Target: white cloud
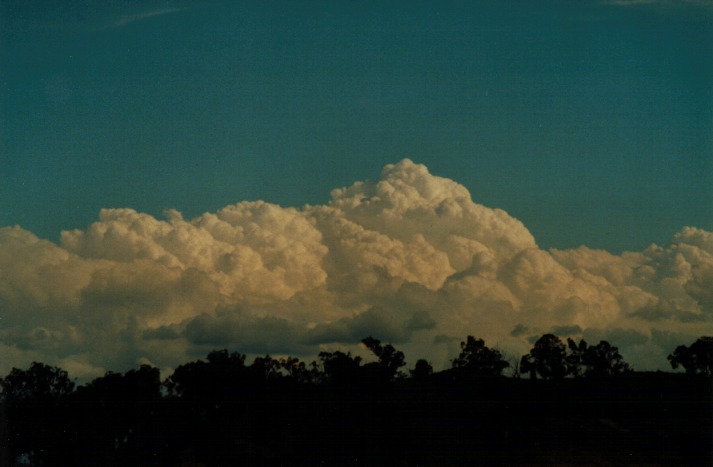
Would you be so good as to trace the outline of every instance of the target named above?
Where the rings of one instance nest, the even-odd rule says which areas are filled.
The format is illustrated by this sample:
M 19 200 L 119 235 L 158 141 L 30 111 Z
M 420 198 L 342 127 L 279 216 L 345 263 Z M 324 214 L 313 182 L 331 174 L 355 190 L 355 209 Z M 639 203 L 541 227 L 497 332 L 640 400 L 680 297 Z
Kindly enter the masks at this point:
M 445 366 L 457 354 L 458 342 L 470 333 L 516 357 L 528 350 L 534 337 L 552 330 L 591 340 L 608 338 L 636 368 L 666 368 L 665 355 L 677 344 L 687 344 L 710 331 L 713 320 L 713 233 L 690 227 L 683 228 L 668 245 L 617 255 L 584 247 L 572 250 L 541 250 L 523 224 L 503 211 L 474 203 L 466 189 L 454 181 L 431 175 L 425 167 L 406 160 L 385 167 L 378 179 L 334 190 L 329 204 L 295 209 L 262 202 L 241 202 L 187 221 L 177 211 L 168 211 L 164 220 L 129 209 L 105 209 L 88 229 L 63 232 L 60 245 L 42 240 L 18 227 L 0 229 L 0 347 L 8 357 L 0 365 L 0 373 L 35 360 L 60 365 L 84 378 L 108 369 L 121 371 L 147 361 L 166 369 L 223 347 L 248 353 L 278 353 L 313 358 L 320 349 L 343 345 L 356 351 L 357 340 L 368 335 L 398 344 L 412 362 L 423 357 Z

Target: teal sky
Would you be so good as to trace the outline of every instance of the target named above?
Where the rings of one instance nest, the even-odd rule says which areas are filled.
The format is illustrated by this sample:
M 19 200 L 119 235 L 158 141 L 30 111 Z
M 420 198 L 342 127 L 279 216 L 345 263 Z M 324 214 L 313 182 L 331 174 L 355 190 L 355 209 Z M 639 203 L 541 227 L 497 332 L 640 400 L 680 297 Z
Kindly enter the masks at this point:
M 568 248 L 583 245 L 617 252 L 665 243 L 685 225 L 713 230 L 713 4 L 709 2 L 640 1 L 496 2 L 213 1 L 75 1 L 3 0 L 0 4 L 0 226 L 17 225 L 56 242 L 62 229 L 85 228 L 103 207 L 128 207 L 155 215 L 173 207 L 190 217 L 244 200 L 264 200 L 291 207 L 328 202 L 330 189 L 377 177 L 383 166 L 407 157 L 468 187 L 475 202 L 502 209 L 524 222 L 542 248 Z

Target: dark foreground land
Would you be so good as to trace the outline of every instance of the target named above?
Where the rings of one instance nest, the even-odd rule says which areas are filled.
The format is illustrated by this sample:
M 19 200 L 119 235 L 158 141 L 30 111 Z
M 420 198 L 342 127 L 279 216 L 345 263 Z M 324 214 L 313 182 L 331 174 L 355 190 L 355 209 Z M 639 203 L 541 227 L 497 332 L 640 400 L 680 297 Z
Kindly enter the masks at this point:
M 103 386 L 95 385 L 57 398 L 5 404 L 2 427 L 3 465 L 13 465 L 16 459 L 33 459 L 33 465 L 141 466 L 334 465 L 438 466 L 459 465 L 502 465 L 713 466 L 713 402 L 711 378 L 661 373 L 637 373 L 616 377 L 550 381 L 501 378 L 463 378 L 444 371 L 426 378 L 389 381 L 355 379 L 315 384 L 285 379 L 245 379 L 228 384 L 207 382 L 194 391 L 172 396 L 162 393 L 158 377 L 128 379 L 120 374 Z

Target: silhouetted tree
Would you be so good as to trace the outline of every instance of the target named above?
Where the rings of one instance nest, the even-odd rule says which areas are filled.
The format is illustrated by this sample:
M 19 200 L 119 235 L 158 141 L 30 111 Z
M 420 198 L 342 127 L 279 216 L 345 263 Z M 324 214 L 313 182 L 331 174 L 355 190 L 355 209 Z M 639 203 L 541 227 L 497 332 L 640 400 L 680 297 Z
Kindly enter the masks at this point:
M 583 359 L 588 347 L 587 342 L 581 339 L 578 345 L 572 338 L 567 338 L 567 344 L 568 350 L 565 358 L 567 370 L 567 374 L 575 377 L 579 377 L 583 375 L 582 365 L 583 367 Z
M 525 460 L 534 463 L 576 463 L 591 455 L 611 464 L 711 465 L 711 385 L 705 378 L 687 378 L 659 373 L 642 374 L 635 378 L 585 379 L 543 384 L 484 377 L 477 385 L 464 376 L 470 367 L 477 374 L 498 374 L 503 368 L 498 350 L 488 349 L 482 340 L 468 336 L 452 368 L 435 375 L 427 359 L 418 360 L 410 373 L 413 380 L 394 380 L 403 364 L 403 353 L 370 337 L 362 341 L 380 360 L 363 366 L 361 358 L 342 352 L 321 352 L 322 371 L 314 361 L 310 366 L 294 357 L 259 356 L 247 367 L 244 354 L 222 350 L 211 352 L 206 359 L 180 365 L 166 382 L 167 396 L 162 395 L 159 370 L 146 365 L 123 374 L 110 372 L 75 390 L 65 371 L 37 363 L 24 371 L 15 369 L 0 381 L 0 465 L 9 465 L 21 455 L 35 466 L 204 465 L 442 465 L 456 462 L 471 465 L 518 465 Z M 615 347 L 604 341 L 595 346 L 569 339 L 564 345 L 555 335 L 543 335 L 523 359 L 529 366 L 525 370 L 545 378 L 610 375 L 630 370 Z M 701 338 L 690 346 L 680 346 L 668 359 L 692 373 L 710 374 L 710 337 Z M 476 424 L 461 424 L 462 419 L 479 420 Z
M 530 353 L 522 357 L 521 362 L 521 371 L 530 374 L 531 378 L 535 378 L 538 375 L 545 379 L 559 379 L 564 378 L 567 374 L 566 350 L 565 346 L 559 338 L 552 334 L 545 334 L 536 341 L 536 342 Z
M 291 379 L 298 383 L 310 383 L 312 384 L 321 382 L 323 374 L 319 371 L 317 363 L 313 361 L 309 366 L 304 362 L 294 357 L 287 357 L 280 360 L 280 364 L 288 376 Z
M 240 454 L 231 449 L 231 442 L 219 441 L 222 439 L 234 442 L 238 439 L 246 439 L 249 435 L 246 427 L 256 419 L 249 411 L 253 406 L 258 409 L 264 406 L 260 400 L 264 391 L 265 375 L 245 366 L 245 355 L 223 349 L 210 352 L 205 361 L 201 360 L 187 363 L 176 368 L 174 372 L 164 383 L 170 397 L 168 401 L 173 407 L 174 417 L 170 427 L 173 431 L 174 443 L 180 447 L 184 445 L 190 446 L 196 462 L 215 466 L 219 459 L 224 459 L 225 465 L 240 463 L 233 456 Z M 256 426 L 250 434 L 261 432 L 260 427 Z
M 139 369 L 130 370 L 124 374 L 109 372 L 78 388 L 69 398 L 72 422 L 67 428 L 74 433 L 72 441 L 72 458 L 67 460 L 67 465 L 104 465 L 121 460 L 123 465 L 134 465 L 155 454 L 159 436 L 164 432 L 164 427 L 159 427 L 157 411 L 162 397 L 160 373 L 158 369 L 148 365 L 142 365 Z M 91 446 L 93 459 L 90 463 L 86 459 L 86 446 Z
M 516 379 L 520 379 L 522 374 L 521 371 L 521 359 L 519 359 L 515 357 L 511 357 L 507 358 L 507 360 L 510 365 L 511 369 L 511 374 L 512 378 Z
M 707 336 L 699 337 L 691 346 L 679 345 L 667 358 L 674 370 L 682 366 L 688 374 L 700 374 L 709 376 L 713 375 L 713 337 Z
M 154 403 L 161 398 L 161 386 L 160 373 L 158 369 L 149 365 L 141 365 L 139 369 L 132 369 L 124 374 L 108 372 L 102 377 L 97 378 L 76 390 L 77 396 L 85 400 L 95 400 L 102 406 L 111 406 L 123 411 L 122 405 L 149 404 Z
M 365 365 L 370 369 L 375 369 L 378 376 L 388 381 L 402 375 L 400 371 L 401 367 L 405 366 L 405 357 L 403 352 L 397 350 L 390 344 L 382 345 L 380 340 L 374 338 L 370 336 L 360 340 L 364 345 L 378 357 L 378 362 L 374 365 Z
M 0 380 L 0 386 L 2 386 L 2 396 L 5 401 L 11 402 L 27 400 L 48 400 L 57 399 L 72 392 L 74 384 L 69 378 L 67 372 L 57 367 L 52 367 L 43 363 L 33 362 L 28 370 L 22 370 L 15 368 L 4 378 Z
M 482 339 L 477 339 L 469 335 L 466 342 L 461 342 L 461 352 L 457 358 L 451 361 L 454 369 L 461 370 L 470 375 L 477 376 L 497 376 L 501 375 L 503 370 L 511 365 L 504 360 L 502 354 L 497 350 L 488 348 Z
M 423 359 L 418 359 L 413 369 L 409 370 L 411 377 L 416 380 L 422 380 L 426 379 L 433 374 L 433 369 L 431 364 L 427 360 Z
M 64 370 L 37 362 L 33 362 L 28 370 L 13 368 L 8 375 L 0 380 L 7 419 L 8 445 L 10 454 L 13 459 L 20 455 L 28 456 L 33 465 L 57 465 L 65 457 L 68 446 L 66 441 L 67 435 L 66 431 L 67 411 L 63 398 L 73 392 L 74 384 Z
M 207 361 L 199 361 L 187 363 L 178 367 L 174 372 L 164 383 L 170 395 L 174 395 L 198 400 L 207 398 L 211 400 L 220 392 L 224 395 L 239 384 L 245 377 L 246 372 L 245 361 L 246 356 L 236 352 L 229 353 L 226 349 L 211 351 L 207 357 Z
M 250 366 L 250 370 L 259 378 L 265 380 L 274 380 L 283 378 L 284 376 L 282 372 L 282 365 L 280 361 L 271 357 L 269 354 L 263 357 L 256 357 Z
M 630 365 L 626 363 L 616 347 L 605 341 L 601 341 L 595 346 L 590 346 L 586 347 L 586 342 L 580 341 L 580 349 L 584 343 L 585 348 L 581 357 L 581 362 L 585 369 L 584 375 L 588 377 L 595 376 L 597 377 L 618 375 L 632 371 Z
M 361 357 L 357 356 L 353 357 L 350 352 L 345 353 L 340 351 L 328 352 L 323 351 L 318 355 L 323 367 L 325 376 L 327 380 L 333 383 L 343 383 L 355 381 L 359 377 L 361 368 Z
M 230 352 L 226 349 L 225 349 L 211 351 L 206 357 L 208 362 L 214 365 L 226 368 L 240 368 L 244 367 L 246 356 L 237 352 Z

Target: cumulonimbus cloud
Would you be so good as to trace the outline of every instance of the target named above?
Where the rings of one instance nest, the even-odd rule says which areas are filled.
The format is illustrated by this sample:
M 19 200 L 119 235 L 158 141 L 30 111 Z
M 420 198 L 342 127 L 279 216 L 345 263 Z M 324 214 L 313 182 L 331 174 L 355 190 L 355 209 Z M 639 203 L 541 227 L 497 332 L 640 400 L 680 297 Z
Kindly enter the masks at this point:
M 673 344 L 685 344 L 709 331 L 713 323 L 713 233 L 686 226 L 666 245 L 618 255 L 582 247 L 572 250 L 541 250 L 526 227 L 508 214 L 473 202 L 469 192 L 456 182 L 430 174 L 425 166 L 406 160 L 385 167 L 378 179 L 334 190 L 329 204 L 294 209 L 263 202 L 241 202 L 190 220 L 171 210 L 161 219 L 129 209 L 105 209 L 88 229 L 63 232 L 59 245 L 46 241 L 19 227 L 0 228 L 0 349 L 4 352 L 0 373 L 35 360 L 62 366 L 81 379 L 147 362 L 168 369 L 222 347 L 249 353 L 290 354 L 310 358 L 323 348 L 353 347 L 366 334 L 397 344 L 412 361 L 425 357 L 440 367 L 456 356 L 459 340 L 472 333 L 514 358 L 527 351 L 536 337 L 550 331 L 590 340 L 607 339 L 619 347 L 625 358 L 640 369 L 664 368 Z

